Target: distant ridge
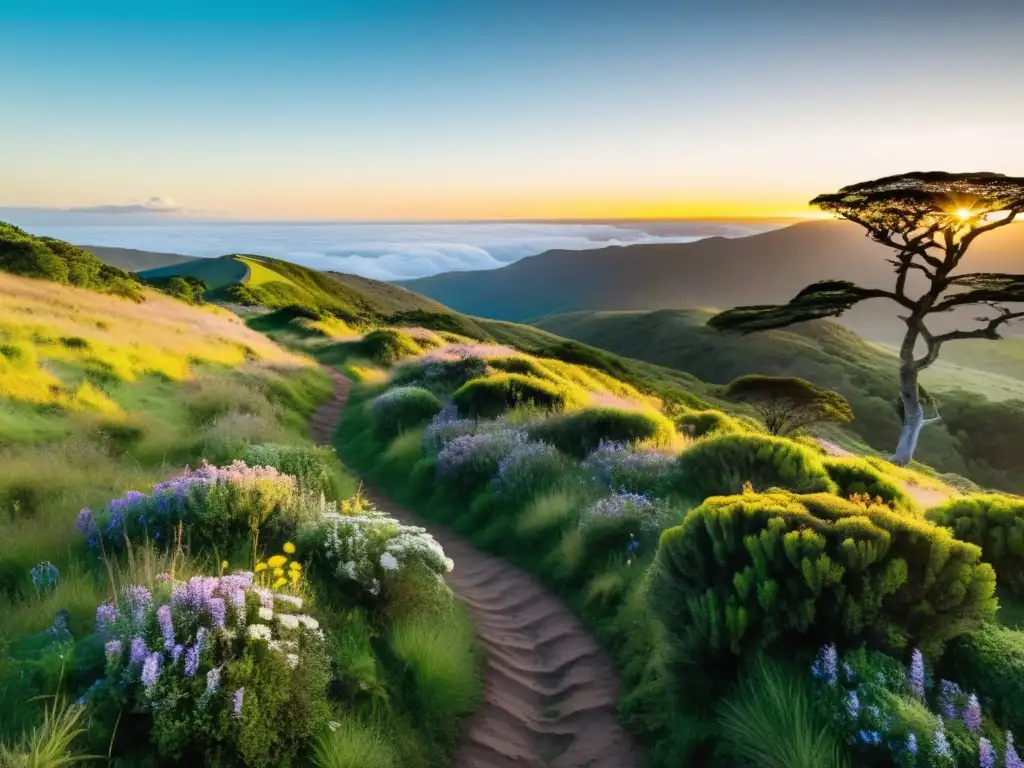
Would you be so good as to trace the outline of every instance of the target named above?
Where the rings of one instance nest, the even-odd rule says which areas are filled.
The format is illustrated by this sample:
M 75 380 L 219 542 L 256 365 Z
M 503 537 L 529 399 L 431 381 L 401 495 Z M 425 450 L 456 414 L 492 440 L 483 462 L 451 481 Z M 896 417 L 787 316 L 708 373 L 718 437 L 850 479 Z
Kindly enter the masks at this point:
M 166 267 L 193 261 L 199 258 L 178 254 L 145 251 L 133 249 L 103 246 L 81 245 L 80 248 L 94 255 L 106 264 L 132 272 L 138 272 Z

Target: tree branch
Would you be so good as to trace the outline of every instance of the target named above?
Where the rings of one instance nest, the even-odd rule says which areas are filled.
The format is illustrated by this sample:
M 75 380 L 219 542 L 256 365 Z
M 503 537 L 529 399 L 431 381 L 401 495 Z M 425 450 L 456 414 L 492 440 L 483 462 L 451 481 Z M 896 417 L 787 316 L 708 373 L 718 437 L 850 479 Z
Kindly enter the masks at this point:
M 1015 220 L 1017 215 L 1021 212 L 1020 209 L 1015 208 L 1010 210 L 1010 214 L 1006 217 L 981 227 L 975 228 L 961 240 L 961 247 L 965 252 L 973 240 L 980 235 L 1001 227 L 1011 224 Z
M 998 308 L 1001 312 L 1000 316 L 988 320 L 984 327 L 968 331 L 953 331 L 934 337 L 934 341 L 940 345 L 948 341 L 970 339 L 986 339 L 997 340 L 1002 338 L 999 332 L 999 327 L 1010 321 L 1024 317 L 1024 310 L 1015 312 L 1002 308 Z

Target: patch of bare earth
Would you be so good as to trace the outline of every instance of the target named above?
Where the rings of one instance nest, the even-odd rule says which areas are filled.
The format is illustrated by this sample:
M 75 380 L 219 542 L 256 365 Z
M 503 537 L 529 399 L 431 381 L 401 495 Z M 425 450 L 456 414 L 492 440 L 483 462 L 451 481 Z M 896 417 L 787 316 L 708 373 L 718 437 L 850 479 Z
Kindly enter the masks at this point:
M 454 768 L 632 768 L 641 764 L 641 756 L 618 720 L 619 685 L 615 667 L 568 607 L 531 575 L 498 558 L 482 553 L 445 528 L 425 525 L 457 565 L 446 581 L 469 611 L 486 656 L 483 705 L 470 719 L 453 761 Z M 312 437 L 319 443 L 330 443 L 349 390 L 349 382 L 336 371 L 330 371 L 335 383 L 335 395 L 316 412 L 311 426 Z M 409 524 L 424 525 L 415 515 L 372 490 L 367 493 L 379 509 Z

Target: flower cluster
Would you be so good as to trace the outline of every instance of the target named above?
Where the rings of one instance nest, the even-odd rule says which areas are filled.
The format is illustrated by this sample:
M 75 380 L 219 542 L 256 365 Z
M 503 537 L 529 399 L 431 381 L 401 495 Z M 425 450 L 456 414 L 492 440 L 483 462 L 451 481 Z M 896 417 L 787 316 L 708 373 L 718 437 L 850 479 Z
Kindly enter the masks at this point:
M 1004 744 L 995 744 L 989 737 L 994 730 L 985 725 L 978 697 L 974 693 L 966 695 L 956 683 L 942 679 L 934 687 L 929 679 L 923 653 L 913 650 L 907 669 L 886 655 L 861 650 L 847 655 L 841 662 L 835 646 L 831 645 L 821 649 L 811 668 L 812 675 L 819 684 L 819 693 L 823 706 L 830 712 L 839 731 L 847 734 L 848 741 L 862 751 L 870 764 L 878 762 L 902 766 L 947 766 L 972 764 L 987 768 L 1024 768 L 1016 751 L 1012 733 L 1006 732 Z M 926 708 L 927 717 L 923 719 L 919 708 L 894 706 L 901 698 L 918 702 Z M 910 719 L 904 719 L 903 712 L 917 713 Z
M 528 442 L 525 430 L 506 427 L 494 429 L 456 437 L 446 443 L 437 455 L 437 470 L 440 475 L 449 479 L 467 484 L 484 484 L 497 474 L 500 461 L 517 447 Z
M 628 492 L 618 492 L 599 499 L 586 509 L 580 520 L 580 526 L 584 528 L 601 520 L 625 520 L 636 521 L 641 531 L 648 534 L 658 531 L 661 526 L 663 515 L 660 506 L 645 495 Z
M 58 568 L 48 561 L 43 561 L 34 566 L 30 571 L 30 577 L 38 597 L 41 597 L 49 593 L 56 588 L 60 580 L 60 574 Z
M 453 404 L 447 404 L 432 418 L 425 428 L 424 433 L 424 447 L 430 453 L 435 454 L 442 450 L 446 444 L 457 437 L 473 434 L 476 425 L 472 420 L 460 418 L 456 408 Z
M 499 460 L 495 479 L 498 486 L 502 491 L 521 494 L 541 490 L 552 485 L 564 476 L 567 460 L 555 447 L 543 442 L 529 441 L 514 445 L 510 451 Z
M 176 525 L 193 525 L 195 535 L 211 537 L 250 531 L 264 522 L 273 511 L 293 505 L 297 497 L 295 478 L 268 466 L 249 466 L 240 460 L 222 468 L 204 464 L 196 470 L 186 467 L 183 473 L 153 486 L 149 495 L 132 489 L 113 501 L 97 516 L 87 507 L 77 514 L 76 526 L 93 547 L 98 546 L 102 537 L 105 547 L 116 550 L 124 547 L 126 539 L 150 538 L 158 544 L 169 545 Z
M 283 546 L 283 554 L 275 555 L 263 561 L 257 562 L 254 568 L 255 578 L 260 585 L 276 591 L 287 587 L 293 594 L 298 591 L 302 577 L 302 564 L 297 560 L 289 560 L 289 556 L 297 552 L 294 543 L 286 542 Z
M 416 562 L 439 576 L 452 570 L 454 565 L 438 542 L 423 528 L 403 525 L 396 519 L 362 505 L 359 515 L 327 514 L 317 521 L 306 525 L 300 531 L 300 537 L 305 547 L 320 554 L 331 567 L 336 577 L 359 585 L 361 589 L 372 596 L 379 595 L 382 585 L 392 573 Z
M 672 454 L 648 449 L 629 443 L 621 443 L 603 440 L 599 445 L 583 462 L 583 469 L 590 482 L 602 488 L 640 493 L 649 493 L 655 490 L 668 480 L 675 458 Z

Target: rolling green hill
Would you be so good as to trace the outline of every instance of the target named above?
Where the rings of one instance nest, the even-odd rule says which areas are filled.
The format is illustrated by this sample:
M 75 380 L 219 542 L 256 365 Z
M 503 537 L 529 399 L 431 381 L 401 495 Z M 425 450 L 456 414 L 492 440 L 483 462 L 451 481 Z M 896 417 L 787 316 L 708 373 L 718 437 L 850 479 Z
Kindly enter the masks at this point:
M 131 272 L 137 272 L 161 268 L 196 260 L 198 258 L 179 254 L 145 251 L 127 248 L 87 245 L 81 245 L 81 249 L 94 255 L 104 263 Z

